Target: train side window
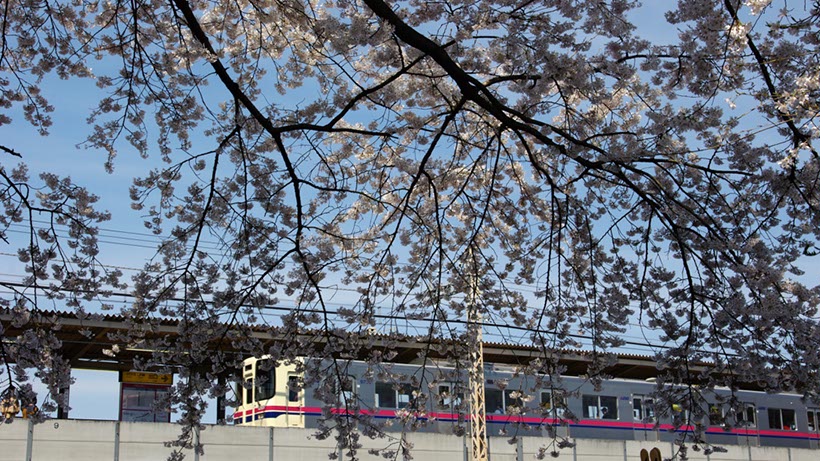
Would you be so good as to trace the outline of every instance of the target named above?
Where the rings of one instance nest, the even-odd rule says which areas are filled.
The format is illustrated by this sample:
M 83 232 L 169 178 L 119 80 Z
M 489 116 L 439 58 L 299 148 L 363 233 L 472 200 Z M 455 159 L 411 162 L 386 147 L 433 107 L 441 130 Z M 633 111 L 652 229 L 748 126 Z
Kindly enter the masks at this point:
M 566 400 L 562 393 L 552 391 L 542 391 L 540 395 L 540 408 L 545 415 L 550 418 L 563 418 L 566 408 Z
M 412 386 L 408 384 L 400 384 L 398 391 L 397 389 L 398 397 L 399 408 L 403 408 L 411 405 L 414 399 L 413 392 L 414 390 Z
M 752 427 L 756 426 L 756 408 L 754 404 L 748 403 L 743 403 L 741 410 L 737 415 L 737 425 L 743 427 Z
M 437 399 L 439 407 L 448 408 L 453 403 L 453 399 L 451 393 L 451 388 L 449 384 L 438 385 L 438 390 Z
M 807 409 L 808 425 L 808 431 L 813 432 L 820 430 L 820 409 Z
M 437 400 L 439 407 L 445 408 L 449 408 L 454 405 L 458 405 L 461 401 L 460 396 L 454 396 L 452 393 L 452 388 L 450 384 L 442 384 L 438 386 L 438 394 Z
M 504 395 L 502 391 L 498 389 L 486 388 L 485 391 L 485 410 L 487 414 L 504 414 L 504 403 L 503 401 Z
M 391 383 L 375 382 L 375 403 L 377 407 L 386 408 L 403 408 L 410 405 L 413 400 L 413 388 L 408 384 L 404 384 L 396 385 Z
M 338 395 L 342 398 L 341 404 L 346 405 L 352 404 L 356 400 L 355 387 L 355 378 L 351 376 L 346 376 L 343 380 L 340 386 L 340 392 L 336 395 Z
M 585 395 L 582 396 L 583 416 L 587 418 L 618 420 L 618 402 L 617 397 L 601 395 Z
M 524 401 L 523 394 L 520 390 L 508 389 L 503 391 L 499 389 L 485 388 L 485 410 L 487 414 L 499 414 L 510 413 L 517 414 L 522 412 L 524 408 Z
M 442 384 L 438 386 L 437 402 L 440 408 L 448 409 L 452 407 L 461 405 L 463 398 L 463 394 L 459 393 L 453 395 L 452 387 L 451 384 Z
M 256 372 L 254 376 L 255 397 L 255 401 L 267 400 L 271 398 L 275 395 L 275 368 L 273 363 L 268 360 L 261 360 L 256 363 Z
M 375 384 L 375 404 L 377 407 L 388 408 L 397 408 L 396 392 L 391 383 L 377 382 Z
M 709 404 L 708 414 L 709 424 L 712 426 L 722 426 L 725 421 L 724 414 L 724 410 L 722 406 L 718 404 Z
M 647 398 L 642 395 L 633 395 L 633 419 L 637 421 L 653 421 L 655 417 L 654 403 L 653 399 Z
M 795 410 L 791 409 L 787 409 L 769 408 L 768 410 L 769 428 L 773 429 L 790 430 L 796 430 Z
M 690 423 L 689 418 L 689 409 L 684 409 L 682 405 L 674 402 L 671 406 L 671 413 L 673 425 L 677 426 L 689 424 Z
M 505 412 L 510 413 L 518 414 L 522 412 L 524 407 L 524 395 L 521 391 L 517 390 L 510 390 L 508 389 L 504 391 L 504 406 Z

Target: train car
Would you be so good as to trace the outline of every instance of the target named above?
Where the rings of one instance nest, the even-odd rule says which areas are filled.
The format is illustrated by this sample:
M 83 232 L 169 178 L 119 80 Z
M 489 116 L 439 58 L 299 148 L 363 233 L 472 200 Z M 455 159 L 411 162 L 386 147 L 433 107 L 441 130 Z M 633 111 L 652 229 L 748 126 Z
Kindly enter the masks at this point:
M 715 390 L 715 401 L 702 411 L 703 416 L 697 421 L 689 414 L 685 402 L 660 409 L 652 397 L 657 387 L 651 382 L 618 379 L 606 380 L 603 389 L 596 391 L 592 384 L 581 378 L 563 377 L 560 388 L 542 377 L 520 376 L 512 367 L 489 365 L 485 369 L 485 404 L 487 428 L 490 435 L 544 435 L 575 438 L 670 442 L 693 431 L 696 424 L 704 430 L 705 442 L 716 445 L 744 445 L 819 449 L 820 445 L 820 407 L 806 405 L 796 394 L 770 394 L 752 391 Z M 378 370 L 361 361 L 326 361 L 303 359 L 292 363 L 276 364 L 264 357 L 247 359 L 243 363 L 242 378 L 244 382 L 237 390 L 240 402 L 233 416 L 234 425 L 316 428 L 333 413 L 354 414 L 361 420 L 386 423 L 383 430 L 401 430 L 410 423 L 414 430 L 444 433 L 462 433 L 469 417 L 465 371 L 429 361 L 425 364 L 381 364 Z

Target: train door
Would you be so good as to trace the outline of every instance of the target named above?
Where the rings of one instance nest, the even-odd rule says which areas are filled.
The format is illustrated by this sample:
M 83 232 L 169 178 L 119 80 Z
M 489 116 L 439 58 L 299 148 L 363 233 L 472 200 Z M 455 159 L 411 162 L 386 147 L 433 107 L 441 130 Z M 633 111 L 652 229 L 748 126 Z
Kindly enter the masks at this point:
M 808 430 L 812 437 L 817 437 L 820 432 L 820 408 L 809 408 L 807 411 L 808 426 Z M 809 442 L 809 448 L 816 449 L 820 448 L 820 441 L 816 438 L 812 438 Z
M 281 386 L 281 380 L 279 370 L 270 359 L 261 359 L 255 361 L 255 367 L 253 381 L 253 402 L 251 406 L 253 417 L 253 425 L 258 426 L 267 426 L 277 424 L 276 415 L 273 411 L 278 391 L 276 386 Z
M 451 416 L 453 412 L 453 403 L 452 386 L 448 383 L 438 385 L 437 392 L 435 399 L 435 410 L 436 422 L 435 424 L 437 432 L 449 434 L 452 433 L 452 421 Z
M 356 389 L 357 388 L 355 376 L 347 376 L 342 378 L 337 394 L 339 397 L 339 403 L 341 408 L 352 411 L 359 408 L 359 404 Z
M 738 437 L 738 445 L 760 446 L 758 425 L 757 410 L 756 405 L 752 403 L 742 403 L 738 411 L 736 426 L 740 429 Z
M 568 407 L 566 396 L 562 390 L 558 389 L 550 389 L 540 391 L 540 401 L 539 405 L 540 415 L 542 419 L 542 431 L 544 436 L 552 438 L 556 436 L 570 438 L 570 426 L 566 423 L 565 414 Z
M 633 394 L 632 399 L 633 425 L 633 430 L 634 440 L 651 441 L 655 441 L 659 440 L 659 436 L 658 431 L 654 428 L 655 420 L 655 409 L 653 399 L 649 398 L 644 395 L 637 394 Z
M 463 406 L 463 393 L 455 391 L 459 386 L 454 383 L 443 383 L 438 385 L 437 393 L 435 397 L 433 412 L 436 418 L 435 426 L 438 433 L 453 434 L 456 427 L 463 427 L 465 423 L 465 418 Z
M 284 370 L 283 375 L 286 375 L 286 385 L 283 390 L 286 422 L 286 427 L 304 427 L 305 423 L 304 402 L 304 391 L 301 387 L 300 379 L 300 375 L 291 371 Z

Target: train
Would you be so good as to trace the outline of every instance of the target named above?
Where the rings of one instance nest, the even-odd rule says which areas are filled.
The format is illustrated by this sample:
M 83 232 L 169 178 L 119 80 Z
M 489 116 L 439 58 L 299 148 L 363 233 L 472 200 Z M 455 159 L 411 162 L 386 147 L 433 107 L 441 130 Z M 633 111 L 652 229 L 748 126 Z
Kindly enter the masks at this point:
M 805 403 L 798 394 L 720 389 L 714 390 L 712 402 L 700 412 L 690 411 L 686 402 L 661 404 L 655 393 L 659 387 L 653 382 L 610 378 L 601 386 L 581 377 L 562 377 L 559 384 L 548 378 L 524 374 L 512 366 L 487 364 L 484 371 L 486 424 L 488 435 L 539 435 L 569 439 L 598 439 L 673 442 L 698 434 L 701 439 L 688 441 L 712 446 L 739 445 L 820 449 L 820 407 Z M 331 415 L 348 415 L 380 426 L 382 430 L 404 430 L 410 422 L 414 430 L 444 433 L 463 433 L 469 417 L 466 371 L 445 363 L 371 365 L 357 360 L 298 359 L 290 362 L 276 363 L 265 357 L 244 359 L 233 419 L 234 425 L 309 428 L 325 427 Z

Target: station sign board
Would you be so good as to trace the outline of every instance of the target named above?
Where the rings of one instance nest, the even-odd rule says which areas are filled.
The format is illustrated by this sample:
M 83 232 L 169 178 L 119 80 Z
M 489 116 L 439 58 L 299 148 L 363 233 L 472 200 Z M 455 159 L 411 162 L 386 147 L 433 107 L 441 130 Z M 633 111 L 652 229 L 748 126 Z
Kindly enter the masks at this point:
M 126 372 L 121 372 L 120 379 L 120 383 L 143 384 L 153 384 L 172 385 L 172 374 L 167 374 L 147 372 L 128 371 Z

